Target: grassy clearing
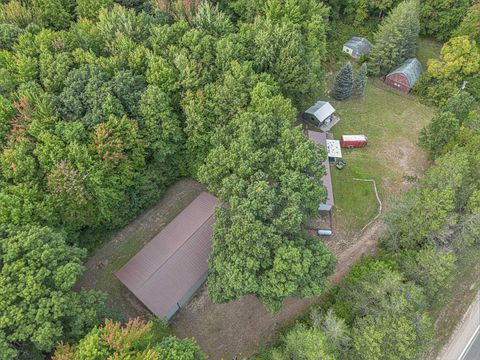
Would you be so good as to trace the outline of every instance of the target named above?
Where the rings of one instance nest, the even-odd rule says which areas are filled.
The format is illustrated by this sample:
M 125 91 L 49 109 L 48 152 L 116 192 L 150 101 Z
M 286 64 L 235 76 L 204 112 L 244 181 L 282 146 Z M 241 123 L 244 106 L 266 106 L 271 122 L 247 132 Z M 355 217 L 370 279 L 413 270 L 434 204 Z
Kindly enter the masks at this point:
M 347 167 L 343 170 L 332 169 L 333 185 L 335 201 L 335 215 L 341 217 L 350 231 L 357 232 L 371 219 L 377 214 L 378 206 L 372 184 L 354 181 L 353 178 L 375 179 L 381 199 L 388 201 L 391 196 L 405 190 L 409 185 L 406 176 L 421 176 L 427 164 L 426 157 L 423 151 L 416 145 L 419 131 L 432 117 L 434 109 L 421 104 L 413 96 L 405 95 L 387 87 L 381 81 L 369 81 L 364 98 L 358 99 L 350 99 L 346 101 L 331 101 L 342 119 L 332 130 L 335 138 L 339 139 L 342 134 L 364 134 L 368 136 L 369 142 L 367 147 L 360 149 L 343 149 L 343 156 L 347 163 Z
M 361 165 L 357 164 L 358 165 L 341 171 L 343 172 L 335 171 L 332 179 L 335 190 L 335 197 L 336 207 L 335 211 L 336 215 L 349 220 L 345 222 L 349 232 L 354 232 L 358 231 L 374 217 L 378 211 L 378 204 L 374 192 L 372 183 L 354 181 L 353 178 L 368 178 L 359 174 L 358 170 L 361 170 Z M 358 210 L 362 207 L 362 211 Z
M 440 55 L 441 48 L 443 44 L 442 43 L 430 38 L 419 38 L 419 48 L 417 52 L 417 57 L 426 70 L 427 63 L 429 59 L 438 59 Z

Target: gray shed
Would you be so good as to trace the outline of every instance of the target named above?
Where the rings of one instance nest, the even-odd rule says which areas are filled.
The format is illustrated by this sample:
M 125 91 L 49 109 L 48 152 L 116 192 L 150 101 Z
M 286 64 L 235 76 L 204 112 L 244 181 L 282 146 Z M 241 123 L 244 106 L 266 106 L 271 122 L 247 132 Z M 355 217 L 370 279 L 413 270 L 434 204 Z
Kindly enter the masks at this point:
M 168 320 L 188 301 L 207 278 L 208 266 L 207 262 L 211 249 L 212 226 L 214 221 L 214 211 L 219 202 L 215 197 L 204 191 L 179 214 L 139 252 L 127 263 L 115 273 L 116 277 L 147 307 L 159 318 Z
M 385 83 L 391 86 L 396 88 L 405 93 L 408 93 L 414 85 L 419 79 L 423 71 L 421 63 L 415 58 L 412 58 L 407 60 L 399 67 L 386 76 Z
M 343 46 L 343 52 L 347 53 L 351 56 L 356 59 L 360 58 L 361 56 L 369 53 L 372 47 L 372 45 L 366 38 L 360 37 L 352 37 L 351 39 L 346 42 Z
M 329 102 L 321 101 L 317 101 L 316 103 L 305 111 L 303 115 L 304 119 L 306 120 L 323 131 L 327 131 L 337 123 L 340 119 L 336 116 L 334 114 L 336 110 L 333 107 Z

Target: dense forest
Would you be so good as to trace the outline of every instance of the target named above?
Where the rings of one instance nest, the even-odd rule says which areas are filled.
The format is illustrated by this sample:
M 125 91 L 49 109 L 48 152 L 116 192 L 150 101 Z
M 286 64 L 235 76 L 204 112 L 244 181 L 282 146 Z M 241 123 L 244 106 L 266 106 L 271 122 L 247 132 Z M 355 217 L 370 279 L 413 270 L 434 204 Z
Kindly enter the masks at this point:
M 395 1 L 237 0 L 233 1 L 165 0 L 1 0 L 0 5 L 0 289 L 0 358 L 36 359 L 52 354 L 60 359 L 106 359 L 114 356 L 159 359 L 203 359 L 194 342 L 167 335 L 159 337 L 152 322 L 131 321 L 124 326 L 104 319 L 110 315 L 102 292 L 73 290 L 87 255 L 100 245 L 105 234 L 128 223 L 143 210 L 156 203 L 168 186 L 181 177 L 194 177 L 226 204 L 217 210 L 209 267 L 208 292 L 214 302 L 226 302 L 252 293 L 271 311 L 276 312 L 288 296 L 309 297 L 323 294 L 336 261 L 324 244 L 306 233 L 305 225 L 327 195 L 322 183 L 326 153 L 308 140 L 296 122 L 297 113 L 325 94 L 329 39 L 336 21 L 368 27 L 375 23 L 374 49 L 368 63 L 369 75 L 384 75 L 416 52 L 418 33 L 446 41 L 439 60 L 432 60 L 415 90 L 426 101 L 440 106 L 431 124 L 423 130 L 419 142 L 436 162 L 423 180 L 400 200 L 388 219 L 390 231 L 383 241 L 384 254 L 355 268 L 327 307 L 315 310 L 313 321 L 293 330 L 272 357 L 290 358 L 310 345 L 334 359 L 349 353 L 360 359 L 380 359 L 385 343 L 392 354 L 407 349 L 398 359 L 412 359 L 427 348 L 433 326 L 428 314 L 432 299 L 453 279 L 456 264 L 478 244 L 480 202 L 478 165 L 480 120 L 476 110 L 480 96 L 479 6 L 471 1 Z M 355 86 L 355 93 L 364 92 L 367 65 Z M 344 329 L 332 338 L 328 326 Z

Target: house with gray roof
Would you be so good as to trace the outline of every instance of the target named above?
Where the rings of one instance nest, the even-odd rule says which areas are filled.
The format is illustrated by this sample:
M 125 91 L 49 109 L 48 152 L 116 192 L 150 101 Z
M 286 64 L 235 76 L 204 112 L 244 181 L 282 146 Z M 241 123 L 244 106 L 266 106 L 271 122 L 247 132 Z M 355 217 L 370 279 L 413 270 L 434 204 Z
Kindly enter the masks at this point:
M 311 124 L 325 132 L 329 130 L 341 119 L 334 114 L 336 110 L 333 107 L 329 102 L 322 101 L 318 101 L 305 111 L 302 117 Z
M 351 39 L 346 42 L 343 46 L 343 52 L 344 52 L 348 54 L 352 57 L 356 59 L 360 58 L 363 55 L 365 55 L 369 53 L 372 48 L 372 44 L 365 38 L 361 37 L 352 37 Z
M 384 82 L 389 85 L 405 93 L 408 93 L 419 79 L 423 71 L 421 63 L 415 58 L 410 58 L 404 62 L 401 66 L 394 70 L 386 76 Z

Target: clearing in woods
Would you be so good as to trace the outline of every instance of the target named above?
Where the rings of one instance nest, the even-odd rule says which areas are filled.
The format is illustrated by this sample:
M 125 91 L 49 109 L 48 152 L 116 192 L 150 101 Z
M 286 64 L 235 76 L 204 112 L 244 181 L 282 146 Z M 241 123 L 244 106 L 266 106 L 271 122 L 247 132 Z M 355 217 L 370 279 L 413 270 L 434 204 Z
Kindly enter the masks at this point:
M 383 227 L 381 218 L 373 223 L 359 235 L 359 230 L 374 217 L 378 210 L 378 206 L 371 183 L 355 182 L 352 178 L 367 178 L 375 180 L 382 200 L 387 207 L 393 196 L 411 185 L 409 180 L 422 175 L 427 165 L 426 155 L 416 145 L 419 130 L 429 121 L 434 110 L 419 103 L 413 96 L 403 95 L 373 80 L 368 85 L 364 98 L 333 103 L 342 119 L 333 130 L 336 138 L 343 134 L 366 134 L 369 138 L 369 145 L 363 149 L 344 151 L 344 158 L 349 165 L 341 171 L 332 168 L 335 200 L 336 204 L 333 219 L 335 235 L 326 241 L 327 246 L 337 255 L 338 261 L 333 280 L 338 281 L 361 256 L 375 252 L 378 237 Z M 280 313 L 271 316 L 254 296 L 247 296 L 227 304 L 212 304 L 203 286 L 191 302 L 176 315 L 170 325 L 171 330 L 180 337 L 194 337 L 204 352 L 212 359 L 246 357 L 255 353 L 262 344 L 266 344 L 274 335 L 276 330 L 292 322 L 313 303 L 319 299 L 287 299 Z M 86 272 L 76 286 L 100 290 L 108 293 L 108 303 L 126 318 L 137 316 L 147 318 L 150 314 L 144 307 L 112 274 L 124 264 L 152 238 L 193 199 L 205 188 L 194 181 L 184 179 L 173 185 L 166 193 L 158 204 L 113 236 L 110 242 L 97 250 L 86 264 Z M 323 220 L 319 219 L 311 225 L 316 226 Z

